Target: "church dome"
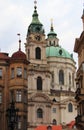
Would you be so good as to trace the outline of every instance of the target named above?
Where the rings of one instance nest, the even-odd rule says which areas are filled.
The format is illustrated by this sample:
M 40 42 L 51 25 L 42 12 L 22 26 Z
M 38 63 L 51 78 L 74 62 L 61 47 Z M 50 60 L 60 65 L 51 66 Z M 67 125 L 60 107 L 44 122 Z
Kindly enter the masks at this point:
M 26 60 L 26 54 L 20 50 L 16 51 L 18 52 L 13 53 L 11 58 L 14 59 L 19 59 Z
M 46 49 L 46 57 L 57 57 L 64 58 L 68 58 L 73 60 L 73 58 L 72 54 L 71 54 L 63 48 L 59 46 L 48 46 Z

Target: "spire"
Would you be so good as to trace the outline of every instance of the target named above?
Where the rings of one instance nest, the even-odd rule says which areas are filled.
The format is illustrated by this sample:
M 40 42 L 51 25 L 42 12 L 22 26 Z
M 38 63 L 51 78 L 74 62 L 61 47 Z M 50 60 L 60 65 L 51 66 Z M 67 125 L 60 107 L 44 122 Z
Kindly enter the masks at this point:
M 83 32 L 84 30 L 84 2 L 83 4 L 83 13 L 81 19 L 82 17 L 83 27 Z
M 17 34 L 19 37 L 19 51 L 21 51 L 21 43 L 20 34 L 19 33 Z
M 34 3 L 34 12 L 32 16 L 32 23 L 39 24 L 41 24 L 38 18 L 37 7 L 37 1 L 35 0 Z
M 34 3 L 34 11 L 32 17 L 32 21 L 29 26 L 28 29 L 27 36 L 32 33 L 39 33 L 44 34 L 43 24 L 41 23 L 38 17 L 37 8 L 37 1 L 35 0 Z
M 50 31 L 54 31 L 53 26 L 53 19 L 51 19 L 51 27 Z
M 53 23 L 53 19 L 51 19 L 51 23 L 50 32 L 48 34 L 48 38 L 49 36 L 52 37 L 50 36 L 55 37 L 58 35 L 54 32 Z

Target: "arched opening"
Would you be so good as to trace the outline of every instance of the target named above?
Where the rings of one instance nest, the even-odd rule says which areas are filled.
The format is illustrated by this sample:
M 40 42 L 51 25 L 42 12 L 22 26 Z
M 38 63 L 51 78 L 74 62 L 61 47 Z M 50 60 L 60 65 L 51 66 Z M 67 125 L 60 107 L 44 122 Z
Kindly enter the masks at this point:
M 37 90 L 42 90 L 42 78 L 41 77 L 37 77 Z
M 56 119 L 53 119 L 53 123 L 52 121 L 53 125 L 57 125 L 57 123 Z
M 72 103 L 69 103 L 68 106 L 68 112 L 73 112 L 73 107 Z
M 43 118 L 43 111 L 40 107 L 38 110 L 37 108 L 37 118 Z
M 35 51 L 36 54 L 35 55 L 36 59 L 41 59 L 41 50 L 38 46 Z
M 63 70 L 60 70 L 59 73 L 59 83 L 60 85 L 64 85 L 64 74 Z

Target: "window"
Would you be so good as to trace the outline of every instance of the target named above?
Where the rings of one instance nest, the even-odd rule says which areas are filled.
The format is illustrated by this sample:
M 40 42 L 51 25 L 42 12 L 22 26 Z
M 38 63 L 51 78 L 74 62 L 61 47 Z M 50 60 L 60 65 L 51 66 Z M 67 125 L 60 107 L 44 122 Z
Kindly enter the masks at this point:
M 30 59 L 30 49 L 28 49 L 28 59 Z
M 56 108 L 53 108 L 53 113 L 56 113 Z
M 17 125 L 18 129 L 21 129 L 21 125 L 22 121 L 21 120 L 21 116 L 18 116 L 18 127 Z
M 43 111 L 40 107 L 38 110 L 37 108 L 37 118 L 43 118 Z
M 74 73 L 72 73 L 72 85 L 74 88 Z
M 14 68 L 11 68 L 11 78 L 14 78 Z
M 42 79 L 43 78 L 39 77 L 37 79 L 37 90 L 42 90 Z
M 27 117 L 25 115 L 24 117 L 23 120 L 24 118 L 23 123 L 23 129 L 26 130 L 27 130 Z
M 17 69 L 17 77 L 22 77 L 22 69 L 23 68 L 19 67 Z
M 71 74 L 69 72 L 69 85 L 71 85 Z
M 0 68 L 0 79 L 2 79 L 2 68 Z
M 24 68 L 24 78 L 27 79 L 27 70 L 28 69 Z
M 17 90 L 16 93 L 16 102 L 21 102 L 22 100 L 22 94 L 21 90 Z
M 60 85 L 64 85 L 64 74 L 63 70 L 60 70 L 59 73 L 59 83 Z
M 35 51 L 36 55 L 35 53 L 36 59 L 41 59 L 41 50 L 38 46 Z
M 53 125 L 57 125 L 57 123 L 56 119 L 53 119 Z
M 2 92 L 0 90 L 0 105 L 2 102 Z
M 68 106 L 68 112 L 73 112 L 73 107 L 72 103 L 69 103 Z

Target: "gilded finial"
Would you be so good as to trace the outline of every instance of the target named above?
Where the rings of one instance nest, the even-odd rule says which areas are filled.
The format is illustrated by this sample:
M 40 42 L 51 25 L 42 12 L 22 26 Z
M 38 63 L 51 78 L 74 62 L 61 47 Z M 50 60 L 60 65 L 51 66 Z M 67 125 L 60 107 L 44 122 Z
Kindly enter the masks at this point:
M 19 36 L 19 50 L 21 50 L 21 44 L 20 33 L 16 34 Z
M 36 4 L 37 6 L 37 2 L 38 1 L 34 0 L 34 6 L 35 4 L 34 8 L 36 9 L 37 8 Z

